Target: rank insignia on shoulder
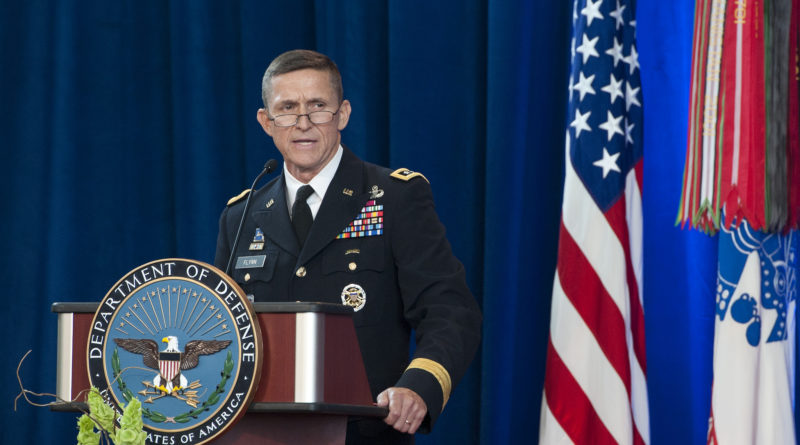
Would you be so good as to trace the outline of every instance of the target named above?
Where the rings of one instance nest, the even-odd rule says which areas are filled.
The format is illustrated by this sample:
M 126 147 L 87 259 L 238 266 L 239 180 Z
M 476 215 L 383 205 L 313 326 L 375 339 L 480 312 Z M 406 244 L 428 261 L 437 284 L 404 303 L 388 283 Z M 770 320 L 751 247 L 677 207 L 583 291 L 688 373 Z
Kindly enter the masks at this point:
M 391 173 L 391 177 L 404 181 L 408 181 L 416 177 L 422 177 L 425 181 L 429 183 L 426 177 L 422 174 L 418 172 L 415 172 L 405 168 L 400 168 Z
M 243 191 L 238 195 L 228 200 L 227 205 L 228 206 L 230 206 L 241 200 L 243 198 L 247 196 L 251 189 L 246 189 Z
M 357 238 L 360 237 L 383 235 L 383 205 L 375 203 L 375 200 L 369 200 L 356 217 L 335 239 Z

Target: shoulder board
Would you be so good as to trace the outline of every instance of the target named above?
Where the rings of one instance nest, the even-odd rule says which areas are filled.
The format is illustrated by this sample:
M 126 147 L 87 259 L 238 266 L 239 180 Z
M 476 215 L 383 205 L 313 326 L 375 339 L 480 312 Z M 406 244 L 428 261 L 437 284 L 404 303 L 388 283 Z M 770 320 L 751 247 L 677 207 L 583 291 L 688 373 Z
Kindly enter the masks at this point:
M 416 177 L 422 177 L 425 181 L 429 183 L 426 177 L 422 174 L 418 172 L 415 172 L 405 168 L 400 168 L 391 173 L 391 177 L 404 181 L 408 181 Z
M 230 206 L 241 200 L 243 198 L 249 193 L 251 189 L 246 189 L 243 191 L 238 195 L 228 200 L 227 205 L 228 206 Z

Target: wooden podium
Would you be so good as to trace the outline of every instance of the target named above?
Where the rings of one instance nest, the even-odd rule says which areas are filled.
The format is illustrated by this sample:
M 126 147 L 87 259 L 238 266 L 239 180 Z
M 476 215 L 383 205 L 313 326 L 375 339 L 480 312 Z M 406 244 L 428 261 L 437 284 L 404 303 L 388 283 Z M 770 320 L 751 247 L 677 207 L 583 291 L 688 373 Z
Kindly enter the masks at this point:
M 221 437 L 214 444 L 344 444 L 348 416 L 383 418 L 388 414 L 387 409 L 374 406 L 352 320 L 352 309 L 339 305 L 320 303 L 254 303 L 262 332 L 264 360 L 260 382 L 247 413 Z M 87 347 L 90 325 L 98 303 L 54 303 L 51 310 L 58 314 L 57 395 L 64 400 L 73 400 L 90 385 L 87 370 Z

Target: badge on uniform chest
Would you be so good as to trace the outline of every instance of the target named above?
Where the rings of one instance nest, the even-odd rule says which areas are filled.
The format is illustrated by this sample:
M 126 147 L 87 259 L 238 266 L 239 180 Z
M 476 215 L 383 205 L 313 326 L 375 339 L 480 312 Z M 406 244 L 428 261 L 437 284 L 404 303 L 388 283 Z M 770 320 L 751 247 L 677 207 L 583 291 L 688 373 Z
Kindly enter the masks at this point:
M 260 228 L 256 228 L 256 230 L 252 241 L 249 247 L 249 251 L 259 251 L 264 249 L 264 236 L 263 232 Z
M 378 236 L 383 234 L 384 224 L 384 209 L 382 204 L 379 204 L 373 199 L 366 203 L 354 220 L 335 238 L 340 239 L 354 238 L 372 236 Z
M 342 290 L 341 296 L 342 304 L 353 308 L 356 313 L 366 305 L 366 293 L 360 285 L 356 284 L 349 284 Z
M 245 256 L 237 257 L 235 269 L 248 269 L 259 268 L 263 267 L 266 261 L 266 255 L 255 255 L 253 256 Z

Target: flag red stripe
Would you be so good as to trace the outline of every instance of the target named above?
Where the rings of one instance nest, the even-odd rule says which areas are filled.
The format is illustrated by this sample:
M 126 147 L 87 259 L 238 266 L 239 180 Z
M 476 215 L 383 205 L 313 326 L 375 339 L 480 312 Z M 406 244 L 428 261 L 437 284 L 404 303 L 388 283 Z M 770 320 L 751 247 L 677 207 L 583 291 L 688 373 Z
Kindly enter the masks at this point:
M 630 364 L 628 356 L 624 319 L 615 303 L 604 287 L 599 277 L 569 233 L 562 222 L 560 233 L 557 269 L 563 291 L 590 330 L 611 365 L 616 371 L 625 386 L 629 397 L 631 391 Z
M 554 348 L 553 343 L 548 341 L 547 363 L 545 381 L 545 395 L 549 409 L 562 428 L 575 443 L 594 444 L 616 444 L 616 442 L 595 411 L 592 405 Z
M 635 173 L 638 187 L 641 195 L 643 188 L 643 159 L 640 159 L 634 166 Z
M 626 275 L 627 285 L 630 297 L 630 327 L 633 338 L 633 346 L 636 357 L 645 375 L 646 375 L 646 349 L 643 310 L 639 296 L 638 286 L 631 261 L 629 235 L 626 214 L 625 202 L 621 199 L 611 207 L 605 214 L 610 226 L 617 236 L 623 248 L 626 261 Z

